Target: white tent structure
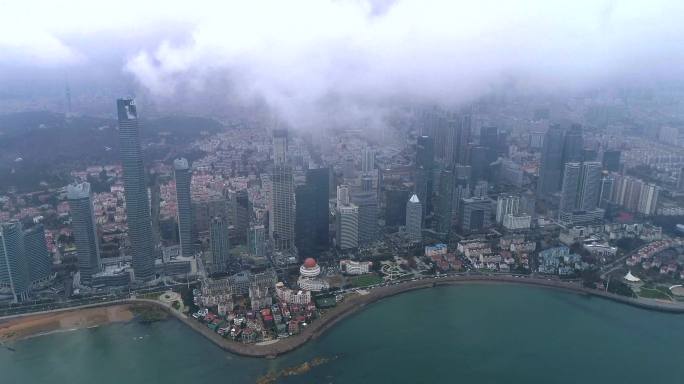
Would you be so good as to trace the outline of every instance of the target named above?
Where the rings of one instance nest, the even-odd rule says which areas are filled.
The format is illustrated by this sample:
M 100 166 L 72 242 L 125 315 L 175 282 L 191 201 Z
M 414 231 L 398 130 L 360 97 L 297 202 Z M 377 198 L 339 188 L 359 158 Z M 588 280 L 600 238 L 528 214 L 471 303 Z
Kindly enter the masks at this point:
M 624 276 L 624 279 L 628 282 L 632 283 L 636 283 L 641 281 L 641 279 L 631 273 L 631 271 L 627 271 L 629 272 Z

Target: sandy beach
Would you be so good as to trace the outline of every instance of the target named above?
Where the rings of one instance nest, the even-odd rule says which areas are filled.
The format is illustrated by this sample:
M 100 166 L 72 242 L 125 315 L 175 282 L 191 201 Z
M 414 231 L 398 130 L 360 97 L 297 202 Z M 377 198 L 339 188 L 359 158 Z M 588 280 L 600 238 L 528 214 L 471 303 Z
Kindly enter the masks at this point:
M 58 331 L 86 328 L 116 322 L 124 322 L 133 319 L 133 314 L 129 304 L 119 304 L 121 305 L 105 306 L 53 313 L 48 313 L 2 320 L 0 320 L 0 343 L 13 341 L 37 335 Z

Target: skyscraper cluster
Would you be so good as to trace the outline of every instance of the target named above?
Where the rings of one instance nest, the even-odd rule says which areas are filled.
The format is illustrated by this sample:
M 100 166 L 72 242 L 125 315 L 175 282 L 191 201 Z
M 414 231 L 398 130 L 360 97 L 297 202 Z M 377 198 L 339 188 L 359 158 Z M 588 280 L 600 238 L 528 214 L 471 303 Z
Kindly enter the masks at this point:
M 645 215 L 652 215 L 656 213 L 661 188 L 652 183 L 648 183 L 640 179 L 631 176 L 616 174 L 613 176 L 614 180 L 612 187 L 611 202 L 621 206 L 630 211 L 639 213 Z

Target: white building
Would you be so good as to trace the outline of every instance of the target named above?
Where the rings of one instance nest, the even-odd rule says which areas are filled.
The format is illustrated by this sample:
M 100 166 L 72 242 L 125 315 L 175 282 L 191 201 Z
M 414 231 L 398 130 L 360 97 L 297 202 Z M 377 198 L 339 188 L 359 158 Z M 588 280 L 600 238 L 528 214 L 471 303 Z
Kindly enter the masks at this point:
M 359 275 L 369 273 L 373 263 L 369 261 L 361 262 L 350 260 L 341 260 L 339 265 L 342 272 L 343 273 L 351 275 Z
M 349 205 L 338 206 L 337 211 L 337 245 L 341 250 L 358 248 L 358 233 L 359 217 L 358 207 L 353 204 L 347 204 Z
M 276 291 L 276 295 L 280 301 L 291 304 L 305 305 L 311 303 L 311 292 L 303 290 L 295 291 L 284 286 L 283 282 L 278 282 L 275 287 Z
M 496 220 L 497 224 L 503 224 L 505 215 L 510 214 L 514 215 L 519 213 L 520 209 L 520 197 L 513 195 L 502 195 L 497 198 Z
M 529 229 L 531 225 L 531 216 L 524 214 L 521 215 L 517 214 L 505 214 L 503 218 L 503 225 L 506 229 L 511 230 Z

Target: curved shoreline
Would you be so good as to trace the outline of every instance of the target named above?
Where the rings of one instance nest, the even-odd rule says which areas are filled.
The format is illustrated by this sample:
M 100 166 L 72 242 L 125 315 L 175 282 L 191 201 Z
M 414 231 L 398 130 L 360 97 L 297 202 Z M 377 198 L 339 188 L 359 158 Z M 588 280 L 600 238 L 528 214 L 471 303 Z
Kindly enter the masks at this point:
M 274 358 L 297 349 L 310 341 L 318 338 L 340 321 L 364 308 L 368 305 L 389 297 L 395 296 L 410 291 L 441 286 L 465 284 L 498 283 L 523 285 L 562 290 L 568 292 L 590 296 L 594 296 L 648 310 L 671 313 L 684 313 L 684 305 L 647 299 L 638 299 L 621 296 L 607 292 L 586 288 L 571 282 L 567 282 L 528 277 L 498 276 L 478 276 L 450 276 L 439 278 L 427 278 L 419 280 L 403 282 L 396 285 L 378 287 L 371 290 L 365 295 L 356 295 L 347 299 L 325 313 L 300 333 L 267 345 L 245 344 L 226 339 L 213 332 L 203 324 L 171 309 L 158 302 L 149 301 L 163 306 L 178 319 L 199 333 L 219 347 L 234 354 L 249 357 Z
M 8 319 L 71 311 L 77 311 L 81 309 L 134 303 L 153 305 L 162 309 L 222 349 L 234 354 L 248 357 L 273 358 L 292 351 L 321 336 L 339 322 L 363 309 L 368 305 L 389 297 L 416 290 L 441 286 L 469 284 L 514 284 L 561 290 L 582 295 L 598 297 L 612 301 L 648 310 L 671 313 L 684 313 L 684 303 L 675 303 L 646 299 L 631 298 L 593 289 L 586 288 L 576 283 L 552 279 L 529 277 L 516 277 L 509 275 L 454 275 L 449 276 L 425 278 L 419 280 L 400 282 L 393 285 L 372 288 L 366 295 L 356 294 L 348 297 L 336 306 L 323 312 L 322 316 L 302 330 L 299 334 L 266 345 L 244 344 L 223 338 L 198 321 L 175 310 L 166 304 L 155 300 L 145 299 L 126 299 L 113 302 L 92 304 L 79 307 L 66 308 L 40 313 L 23 314 L 0 318 L 0 323 Z

